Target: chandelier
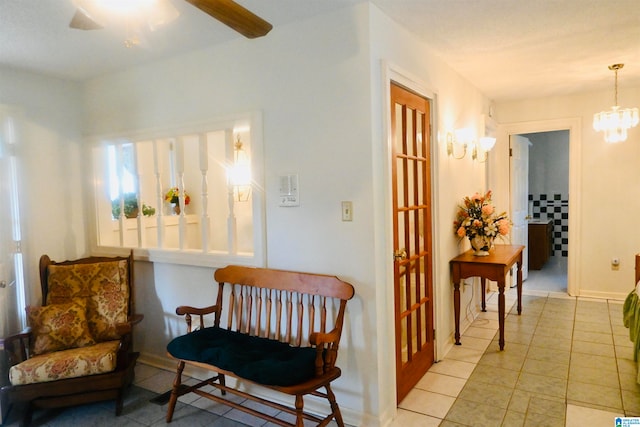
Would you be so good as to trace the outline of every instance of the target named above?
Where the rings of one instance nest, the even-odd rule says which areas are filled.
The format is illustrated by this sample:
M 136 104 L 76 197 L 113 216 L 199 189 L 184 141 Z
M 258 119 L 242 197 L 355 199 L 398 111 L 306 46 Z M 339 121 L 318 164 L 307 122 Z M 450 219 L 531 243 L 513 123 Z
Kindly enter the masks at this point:
M 593 126 L 596 131 L 604 131 L 605 135 L 605 141 L 609 143 L 621 142 L 627 140 L 627 130 L 639 124 L 639 115 L 638 108 L 629 108 L 621 109 L 618 104 L 618 70 L 622 69 L 625 64 L 613 64 L 607 68 L 615 72 L 615 105 L 608 111 L 604 111 L 594 114 Z

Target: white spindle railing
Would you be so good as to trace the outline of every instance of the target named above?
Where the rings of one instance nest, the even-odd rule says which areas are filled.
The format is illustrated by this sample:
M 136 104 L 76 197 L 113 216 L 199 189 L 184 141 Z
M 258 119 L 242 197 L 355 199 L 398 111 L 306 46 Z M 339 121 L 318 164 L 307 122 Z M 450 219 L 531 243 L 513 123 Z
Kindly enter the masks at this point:
M 208 252 L 209 245 L 210 219 L 208 213 L 208 182 L 207 178 L 208 166 L 208 139 L 206 133 L 200 133 L 198 143 L 199 162 L 201 175 L 201 228 L 202 250 L 204 253 Z
M 141 248 L 145 246 L 146 237 L 146 233 L 144 233 L 143 218 L 143 206 L 141 196 L 141 184 L 142 179 L 141 168 L 138 162 L 138 153 L 139 145 L 134 143 L 133 146 L 133 163 L 136 168 L 136 179 L 135 186 L 136 202 L 138 209 L 136 217 L 137 231 L 137 247 Z
M 237 221 L 234 210 L 235 206 L 234 194 L 233 187 L 230 182 L 227 183 L 228 191 L 228 201 L 229 215 L 227 220 L 228 234 L 228 247 L 229 253 L 234 255 L 237 254 Z M 227 164 L 233 165 L 234 157 L 234 143 L 233 132 L 231 129 L 227 129 L 225 133 L 225 144 L 227 156 Z
M 165 234 L 163 225 L 164 223 L 164 211 L 162 208 L 164 200 L 160 167 L 160 156 L 158 148 L 159 141 L 154 139 L 152 143 L 153 153 L 154 169 L 153 173 L 155 178 L 156 186 L 156 206 L 158 207 L 156 210 L 156 223 L 157 229 L 156 233 L 157 239 L 157 245 L 160 249 L 164 247 L 164 236 Z
M 261 221 L 254 223 L 254 227 L 240 227 L 246 220 L 246 206 L 236 200 L 233 183 L 230 179 L 223 181 L 222 166 L 234 166 L 235 138 L 246 133 L 245 127 L 239 131 L 231 126 L 210 131 L 204 128 L 188 133 L 183 130 L 160 135 L 136 136 L 136 143 L 127 137 L 111 142 L 115 160 L 111 166 L 111 174 L 105 174 L 103 183 L 107 183 L 114 174 L 118 174 L 120 216 L 114 222 L 103 215 L 99 219 L 101 237 L 98 241 L 109 245 L 147 249 L 159 248 L 163 250 L 150 255 L 158 259 L 169 259 L 166 251 L 191 251 L 196 249 L 204 255 L 240 256 L 241 243 L 250 236 L 240 235 L 256 227 L 260 230 Z M 168 212 L 165 196 L 170 186 L 178 188 L 180 213 L 176 216 Z M 125 212 L 125 194 L 135 192 L 138 209 L 138 216 L 127 220 Z M 143 212 L 144 200 L 155 206 L 155 217 L 146 217 Z M 193 202 L 186 207 L 185 190 L 189 191 Z M 128 173 L 133 174 L 134 184 L 121 177 L 132 176 Z M 220 205 L 227 199 L 227 209 Z M 223 236 L 226 221 L 226 243 Z M 102 198 L 101 206 L 107 207 Z M 109 153 L 105 147 L 105 159 Z
M 177 137 L 174 146 L 176 163 L 175 161 L 176 169 L 176 183 L 178 188 L 179 194 L 178 200 L 180 209 L 179 220 L 179 229 L 178 233 L 179 237 L 179 249 L 181 250 L 185 249 L 186 224 L 185 209 L 185 197 L 184 190 L 185 192 L 184 175 L 184 141 L 182 137 Z
M 125 230 L 125 224 L 124 203 L 124 184 L 121 179 L 119 182 L 119 194 L 120 198 L 119 202 L 120 206 L 120 214 L 118 218 L 119 224 L 119 240 L 120 246 L 124 246 Z M 116 146 L 116 168 L 120 177 L 124 176 L 124 172 L 123 147 L 121 143 Z

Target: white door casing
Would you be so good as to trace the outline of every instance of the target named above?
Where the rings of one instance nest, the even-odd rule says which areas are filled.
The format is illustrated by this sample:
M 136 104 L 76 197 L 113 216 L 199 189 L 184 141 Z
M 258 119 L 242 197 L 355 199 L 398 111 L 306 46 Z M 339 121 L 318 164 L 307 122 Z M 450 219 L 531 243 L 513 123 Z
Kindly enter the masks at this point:
M 513 224 L 511 232 L 511 244 L 516 245 L 524 245 L 522 271 L 522 277 L 524 281 L 528 275 L 528 190 L 529 146 L 530 142 L 527 138 L 520 135 L 510 135 L 510 170 L 511 220 Z

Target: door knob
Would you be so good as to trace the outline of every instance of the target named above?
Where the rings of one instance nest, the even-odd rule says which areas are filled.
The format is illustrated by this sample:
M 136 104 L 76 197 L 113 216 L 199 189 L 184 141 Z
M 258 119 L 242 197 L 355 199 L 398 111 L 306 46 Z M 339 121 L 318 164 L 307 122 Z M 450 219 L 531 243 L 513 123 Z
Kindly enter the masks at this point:
M 1 280 L 3 281 L 0 281 L 0 289 L 5 288 L 6 288 L 7 284 L 5 280 Z
M 396 250 L 394 253 L 394 261 L 396 261 L 403 260 L 407 258 L 407 253 L 405 249 L 404 248 L 402 249 Z

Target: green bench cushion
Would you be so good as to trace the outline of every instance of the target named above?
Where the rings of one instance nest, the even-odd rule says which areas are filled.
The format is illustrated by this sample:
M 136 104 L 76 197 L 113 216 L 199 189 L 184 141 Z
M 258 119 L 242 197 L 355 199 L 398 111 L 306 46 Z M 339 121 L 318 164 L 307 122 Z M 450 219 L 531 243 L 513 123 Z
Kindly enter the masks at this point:
M 249 335 L 227 330 L 222 328 L 212 327 L 195 331 L 172 340 L 167 347 L 168 352 L 177 359 L 195 361 L 209 364 L 233 373 L 240 377 L 265 385 L 288 386 L 302 383 L 314 377 L 315 373 L 315 365 L 316 349 L 311 347 L 294 347 L 278 341 Z

